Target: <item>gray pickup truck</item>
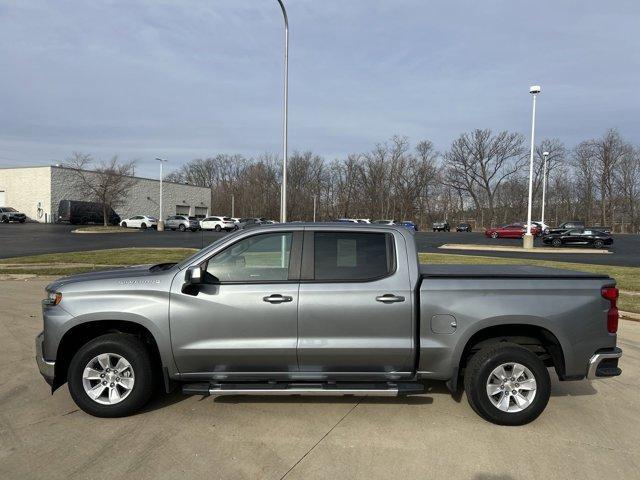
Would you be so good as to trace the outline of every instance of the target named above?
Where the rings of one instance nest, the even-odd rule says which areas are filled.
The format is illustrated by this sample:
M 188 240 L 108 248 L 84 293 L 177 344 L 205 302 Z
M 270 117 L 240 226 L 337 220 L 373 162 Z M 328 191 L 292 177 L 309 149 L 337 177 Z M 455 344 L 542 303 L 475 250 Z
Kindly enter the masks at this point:
M 36 339 L 36 358 L 40 371 L 53 390 L 67 382 L 71 396 L 82 410 L 101 417 L 125 416 L 142 407 L 162 383 L 168 392 L 180 384 L 185 394 L 212 395 L 348 395 L 391 396 L 423 393 L 426 381 L 443 380 L 453 393 L 465 389 L 471 407 L 486 420 L 503 425 L 520 425 L 536 419 L 548 402 L 551 386 L 548 368 L 553 367 L 560 380 L 619 376 L 618 360 L 623 352 L 615 346 L 618 319 L 616 282 L 607 276 L 545 268 L 505 266 L 419 265 L 413 233 L 404 227 L 360 224 L 296 224 L 262 226 L 229 234 L 179 264 L 162 264 L 83 274 L 55 281 L 47 287 L 47 298 L 43 302 L 44 330 Z

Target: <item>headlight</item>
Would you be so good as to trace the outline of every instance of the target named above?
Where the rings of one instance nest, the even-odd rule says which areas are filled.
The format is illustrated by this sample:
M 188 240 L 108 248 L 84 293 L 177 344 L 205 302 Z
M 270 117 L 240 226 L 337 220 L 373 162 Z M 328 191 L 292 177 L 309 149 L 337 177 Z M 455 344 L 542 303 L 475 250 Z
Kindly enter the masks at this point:
M 61 302 L 62 298 L 62 293 L 58 292 L 48 292 L 47 304 L 52 305 L 57 305 Z

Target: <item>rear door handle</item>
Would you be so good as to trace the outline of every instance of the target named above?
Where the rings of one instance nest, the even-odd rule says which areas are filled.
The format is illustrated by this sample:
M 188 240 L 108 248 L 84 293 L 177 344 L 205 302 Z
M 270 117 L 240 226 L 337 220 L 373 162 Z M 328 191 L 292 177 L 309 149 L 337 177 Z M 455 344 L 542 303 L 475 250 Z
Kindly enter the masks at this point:
M 271 294 L 273 295 L 263 297 L 263 301 L 274 304 L 289 302 L 293 301 L 293 297 L 289 296 L 285 296 L 278 294 Z
M 392 294 L 383 294 L 385 295 L 378 296 L 376 297 L 376 301 L 383 303 L 393 303 L 404 302 L 406 297 L 397 295 Z

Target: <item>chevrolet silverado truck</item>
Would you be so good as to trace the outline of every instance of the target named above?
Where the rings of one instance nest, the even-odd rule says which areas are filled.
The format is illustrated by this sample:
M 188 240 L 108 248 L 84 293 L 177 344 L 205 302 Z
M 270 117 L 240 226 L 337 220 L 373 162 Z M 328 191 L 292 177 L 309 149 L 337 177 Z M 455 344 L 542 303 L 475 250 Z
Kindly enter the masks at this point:
M 563 381 L 612 377 L 622 373 L 617 363 L 623 352 L 616 345 L 618 291 L 612 278 L 603 275 L 547 268 L 509 266 L 419 265 L 413 232 L 403 227 L 366 224 L 292 224 L 261 226 L 227 235 L 182 262 L 142 266 L 76 275 L 50 283 L 43 305 L 44 330 L 36 339 L 36 359 L 41 373 L 54 390 L 67 382 L 72 398 L 82 410 L 98 417 L 126 416 L 143 407 L 161 386 L 168 392 L 179 386 L 186 395 L 334 395 L 396 396 L 423 393 L 428 382 L 443 380 L 452 392 L 465 390 L 471 408 L 487 420 L 501 425 L 520 425 L 536 419 L 548 403 L 551 387 L 549 368 Z

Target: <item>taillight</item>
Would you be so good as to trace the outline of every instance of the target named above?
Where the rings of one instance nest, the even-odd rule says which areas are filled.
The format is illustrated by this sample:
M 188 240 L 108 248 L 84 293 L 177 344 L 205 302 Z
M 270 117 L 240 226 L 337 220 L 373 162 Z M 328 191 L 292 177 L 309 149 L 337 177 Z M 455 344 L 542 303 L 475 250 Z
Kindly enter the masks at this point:
M 616 333 L 618 328 L 619 313 L 617 307 L 617 300 L 619 296 L 619 290 L 615 287 L 603 287 L 601 291 L 602 297 L 610 301 L 610 307 L 607 313 L 607 328 L 609 333 Z

